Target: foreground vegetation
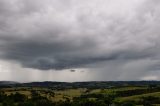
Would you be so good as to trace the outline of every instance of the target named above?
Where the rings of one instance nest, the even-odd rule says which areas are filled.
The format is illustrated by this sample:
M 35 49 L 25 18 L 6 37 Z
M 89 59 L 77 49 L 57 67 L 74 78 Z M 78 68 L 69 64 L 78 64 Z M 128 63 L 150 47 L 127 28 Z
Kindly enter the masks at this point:
M 57 89 L 50 87 L 22 87 L 18 86 L 14 87 L 1 87 L 0 90 L 0 106 L 160 106 L 160 86 L 158 85 L 132 86 L 127 86 L 129 85 L 120 87 L 100 88 L 73 88 Z

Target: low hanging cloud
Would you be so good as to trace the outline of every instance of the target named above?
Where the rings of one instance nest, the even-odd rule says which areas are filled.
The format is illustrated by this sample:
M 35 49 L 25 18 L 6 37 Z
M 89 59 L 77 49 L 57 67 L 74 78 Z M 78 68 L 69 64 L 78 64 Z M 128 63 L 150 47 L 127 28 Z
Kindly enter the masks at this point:
M 160 42 L 159 44 L 160 36 L 160 18 L 159 20 L 160 12 L 160 2 L 151 0 L 112 0 L 84 0 L 80 1 L 68 0 L 31 0 L 0 0 L 0 59 L 9 61 L 12 60 L 17 62 L 26 68 L 30 68 L 44 70 L 54 69 L 58 70 L 80 68 L 89 68 L 98 67 L 101 63 L 105 65 L 109 63 L 116 64 L 121 64 L 121 70 L 129 70 L 132 68 L 126 68 L 126 64 L 132 63 L 134 61 L 149 59 L 151 64 L 145 65 L 144 66 L 143 70 L 159 70 L 160 52 Z M 128 67 L 136 67 L 138 64 L 132 64 Z M 145 64 L 145 60 L 141 63 Z M 115 68 L 108 68 L 111 70 Z M 102 70 L 108 69 L 106 68 Z

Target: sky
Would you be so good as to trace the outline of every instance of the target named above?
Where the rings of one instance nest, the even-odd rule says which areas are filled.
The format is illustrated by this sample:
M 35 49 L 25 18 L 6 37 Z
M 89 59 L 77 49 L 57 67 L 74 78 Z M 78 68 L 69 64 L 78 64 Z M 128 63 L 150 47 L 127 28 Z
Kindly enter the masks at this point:
M 160 17 L 160 0 L 0 0 L 0 80 L 3 81 L 5 80 L 22 82 L 39 81 L 64 81 L 68 82 L 83 81 L 115 81 L 148 80 L 160 80 Z

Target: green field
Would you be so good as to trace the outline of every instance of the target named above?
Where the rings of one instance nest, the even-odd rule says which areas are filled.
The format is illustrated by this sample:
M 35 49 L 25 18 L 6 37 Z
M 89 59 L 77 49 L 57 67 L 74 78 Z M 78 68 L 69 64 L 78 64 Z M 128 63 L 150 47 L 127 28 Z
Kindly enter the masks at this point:
M 149 89 L 148 91 L 148 87 L 133 87 L 133 86 L 131 87 L 111 88 L 109 89 L 90 89 L 84 88 L 70 89 L 58 90 L 54 90 L 50 88 L 36 87 L 22 87 L 4 88 L 0 89 L 0 91 L 5 93 L 5 94 L 9 96 L 10 95 L 18 93 L 22 94 L 29 98 L 31 98 L 32 94 L 32 91 L 36 91 L 40 96 L 48 98 L 48 100 L 55 102 L 64 101 L 67 99 L 71 100 L 72 102 L 75 97 L 79 97 L 83 99 L 95 100 L 99 99 L 97 98 L 104 99 L 100 96 L 110 95 L 113 95 L 114 97 L 113 103 L 119 103 L 121 104 L 126 103 L 131 101 L 138 105 L 139 106 L 144 106 L 142 105 L 141 105 L 141 101 L 143 101 L 143 98 L 151 97 L 154 98 L 159 98 L 160 101 L 160 92 L 159 88 L 153 89 Z M 160 106 L 160 102 L 153 104 L 151 105 L 155 106 Z M 137 94 L 132 94 L 132 92 L 136 92 L 141 92 Z M 127 92 L 128 92 L 127 96 L 122 94 L 126 93 Z M 95 95 L 97 95 L 101 95 L 98 97 Z M 146 90 L 146 92 L 142 92 Z M 119 94 L 119 95 L 116 94 L 120 93 Z M 121 94 L 123 95 L 120 95 Z M 1 106 L 1 103 L 0 105 Z

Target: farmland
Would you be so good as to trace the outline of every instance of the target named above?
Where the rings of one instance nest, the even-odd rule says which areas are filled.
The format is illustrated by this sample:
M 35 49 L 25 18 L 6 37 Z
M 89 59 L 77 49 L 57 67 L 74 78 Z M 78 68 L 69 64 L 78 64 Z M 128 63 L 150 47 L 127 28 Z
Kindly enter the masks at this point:
M 59 86 L 59 89 L 55 88 L 55 86 L 54 87 L 47 84 L 47 86 L 34 85 L 30 86 L 21 84 L 16 85 L 2 86 L 0 90 L 0 101 L 1 105 L 0 106 L 8 106 L 12 104 L 12 106 L 38 106 L 39 101 L 41 104 L 46 103 L 46 106 L 111 106 L 109 105 L 118 106 L 160 106 L 160 88 L 159 84 L 142 84 L 141 86 L 133 84 L 124 84 L 123 85 L 124 81 L 121 86 L 116 86 L 113 84 L 108 87 L 104 87 L 104 84 L 102 88 L 99 85 L 97 88 L 93 86 L 88 86 L 91 84 L 89 83 L 85 83 L 89 85 L 84 85 L 88 87 L 80 87 L 80 85 L 75 87 L 73 83 L 72 87 L 70 83 L 69 86 L 70 86 L 69 88 L 66 84 L 60 87 L 59 85 L 55 84 L 54 85 Z M 92 81 L 93 85 L 96 83 Z M 26 104 L 30 102 L 30 105 Z M 15 99 L 15 98 L 19 98 L 20 99 Z

